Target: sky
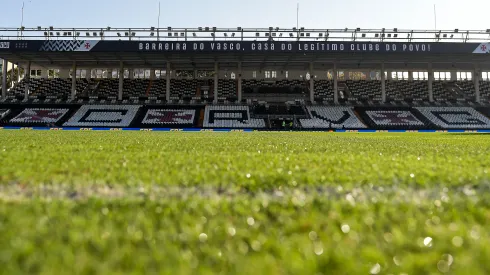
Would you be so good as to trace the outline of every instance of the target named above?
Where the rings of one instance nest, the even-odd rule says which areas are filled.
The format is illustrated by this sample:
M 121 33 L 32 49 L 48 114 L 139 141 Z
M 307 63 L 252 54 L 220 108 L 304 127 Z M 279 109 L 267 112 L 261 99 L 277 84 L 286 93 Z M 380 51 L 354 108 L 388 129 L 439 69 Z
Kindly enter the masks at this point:
M 434 3 L 436 7 L 437 29 L 483 30 L 490 29 L 490 0 L 390 0 L 346 0 L 342 1 L 322 0 L 141 0 L 134 1 L 127 0 L 24 0 L 24 27 L 48 27 L 73 28 L 96 27 L 104 28 L 108 26 L 121 28 L 157 26 L 159 1 L 161 5 L 160 27 L 165 28 L 169 26 L 180 28 L 204 27 L 233 28 L 239 27 L 264 28 L 270 27 L 291 28 L 296 26 L 297 3 L 299 3 L 299 27 L 323 29 L 347 28 L 356 28 L 373 29 L 377 28 L 420 29 L 434 29 Z M 22 17 L 22 0 L 0 0 L 0 28 L 21 26 Z

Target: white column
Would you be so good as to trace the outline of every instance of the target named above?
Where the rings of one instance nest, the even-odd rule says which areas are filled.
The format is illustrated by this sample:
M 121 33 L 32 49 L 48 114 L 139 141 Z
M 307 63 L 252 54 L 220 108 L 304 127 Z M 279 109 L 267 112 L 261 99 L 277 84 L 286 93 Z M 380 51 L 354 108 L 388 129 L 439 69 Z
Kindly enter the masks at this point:
M 44 79 L 48 78 L 49 72 L 48 74 L 48 69 L 42 69 L 41 72 L 41 76 L 39 76 L 43 79 Z M 28 74 L 30 77 L 30 69 L 29 71 L 25 71 L 25 76 L 26 78 Z
M 72 80 L 71 95 L 71 100 L 75 100 L 76 94 L 76 71 L 77 69 L 76 62 L 73 62 L 72 68 L 72 72 L 71 76 Z
M 478 103 L 480 103 L 480 85 L 481 71 L 477 69 L 475 69 L 475 71 L 473 73 L 473 78 L 475 89 L 475 101 Z
M 118 91 L 118 100 L 121 101 L 123 97 L 123 93 L 124 77 L 124 66 L 122 61 L 121 60 L 119 68 Z
M 238 94 L 238 102 L 241 103 L 242 99 L 242 66 L 241 62 L 238 62 L 238 74 L 237 78 Z
M 432 102 L 434 101 L 433 96 L 433 85 L 434 73 L 432 67 L 432 63 L 429 63 L 428 68 L 428 85 L 429 101 Z
M 409 81 L 413 81 L 413 71 L 408 71 L 408 79 Z
M 134 70 L 133 69 L 129 69 L 129 78 L 130 80 L 134 79 Z
M 385 66 L 383 62 L 381 65 L 381 84 L 382 102 L 385 103 L 386 101 L 386 81 L 385 70 Z
M 337 67 L 337 63 L 334 63 L 334 66 L 332 72 L 334 85 L 333 89 L 334 95 L 334 103 L 337 104 L 338 104 L 338 76 Z
M 6 59 L 4 59 L 3 62 L 3 67 L 2 65 L 3 70 L 2 75 L 2 99 L 4 99 L 6 98 L 7 90 L 7 67 L 8 63 Z
M 25 94 L 24 98 L 27 99 L 30 92 L 30 78 L 31 62 L 29 61 L 26 69 L 27 73 L 25 75 Z
M 218 77 L 219 73 L 218 62 L 215 62 L 214 69 L 215 73 L 214 78 L 214 86 L 213 84 L 214 90 L 214 103 L 217 104 L 218 102 Z
M 156 78 L 156 76 L 155 69 L 151 69 L 150 72 L 150 80 L 155 80 Z
M 393 79 L 392 76 L 392 71 L 391 70 L 387 70 L 387 78 L 388 80 L 392 80 Z
M 92 72 L 92 70 L 93 69 L 90 68 L 86 69 L 86 80 L 89 81 L 90 81 Z
M 170 94 L 171 74 L 171 63 L 169 62 L 167 62 L 166 69 L 166 101 L 169 102 L 170 100 Z
M 314 101 L 314 74 L 315 76 L 314 70 L 314 66 L 313 62 L 310 62 L 310 66 L 309 70 L 310 72 L 310 78 L 309 83 L 310 89 L 309 94 L 310 102 L 313 103 Z
M 21 80 L 21 67 L 17 65 L 17 82 L 18 84 Z
M 457 71 L 451 71 L 450 74 L 451 81 L 457 81 Z
M 10 81 L 11 83 L 11 87 L 13 87 L 15 83 L 15 65 L 16 64 L 12 63 L 11 70 L 11 77 Z

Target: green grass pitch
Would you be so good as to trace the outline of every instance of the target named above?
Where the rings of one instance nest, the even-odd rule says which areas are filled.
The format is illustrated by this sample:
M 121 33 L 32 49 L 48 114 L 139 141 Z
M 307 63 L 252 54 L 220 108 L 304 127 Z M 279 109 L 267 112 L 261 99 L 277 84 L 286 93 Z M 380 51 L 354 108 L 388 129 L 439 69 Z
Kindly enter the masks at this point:
M 310 133 L 200 133 L 20 131 L 0 130 L 0 274 L 394 274 L 490 274 L 490 136 L 473 134 L 415 133 L 404 134 Z

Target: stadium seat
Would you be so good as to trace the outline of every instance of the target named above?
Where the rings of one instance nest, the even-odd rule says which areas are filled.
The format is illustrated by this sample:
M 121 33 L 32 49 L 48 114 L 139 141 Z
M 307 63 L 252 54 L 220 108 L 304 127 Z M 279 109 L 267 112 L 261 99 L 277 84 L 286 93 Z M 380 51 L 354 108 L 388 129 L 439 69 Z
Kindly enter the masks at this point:
M 414 109 L 416 109 L 424 116 L 428 119 L 435 125 L 443 129 L 490 129 L 490 119 L 489 119 L 474 109 L 469 107 L 418 107 Z
M 62 126 L 89 127 L 128 127 L 136 116 L 140 107 L 139 105 L 84 105 Z
M 250 115 L 249 106 L 212 106 L 208 105 L 205 109 L 205 113 L 203 125 L 206 128 L 265 128 L 266 126 L 264 119 L 252 119 Z
M 326 129 L 333 128 L 340 129 L 344 128 L 347 129 L 355 129 L 368 128 L 359 120 L 354 112 L 353 108 L 349 107 L 330 107 L 308 106 L 307 108 L 310 118 L 311 119 L 300 119 L 300 122 L 303 128 L 308 129 Z

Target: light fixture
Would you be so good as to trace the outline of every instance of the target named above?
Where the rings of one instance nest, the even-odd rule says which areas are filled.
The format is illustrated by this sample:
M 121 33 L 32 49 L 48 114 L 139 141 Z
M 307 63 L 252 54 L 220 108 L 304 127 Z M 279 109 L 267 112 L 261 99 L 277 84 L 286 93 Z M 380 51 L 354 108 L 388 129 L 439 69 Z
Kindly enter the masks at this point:
M 293 37 L 293 33 L 289 33 L 289 36 L 292 37 Z
M 172 29 L 173 28 L 169 26 L 168 28 L 167 26 L 168 31 L 171 31 Z
M 181 32 L 183 33 L 180 33 L 180 36 L 183 37 L 185 36 L 185 33 Z
M 129 34 L 128 32 L 125 32 L 125 33 L 126 38 Z
M 261 34 L 257 32 L 256 35 L 256 37 L 259 37 L 260 35 Z
M 205 27 L 205 31 L 209 31 L 210 30 L 209 27 Z
M 132 32 L 132 33 L 133 38 L 136 34 L 135 32 Z
M 111 29 L 111 27 L 109 26 L 105 29 L 108 31 L 112 30 Z
M 398 34 L 396 33 L 392 36 L 395 38 L 399 37 L 398 36 Z
M 93 32 L 93 36 L 97 36 L 97 33 L 95 32 Z
M 232 33 L 232 37 L 235 37 L 235 33 Z
M 228 36 L 227 33 L 224 33 L 224 36 L 227 37 Z
M 309 37 L 310 37 L 310 33 L 306 33 L 306 36 Z
M 363 32 L 361 36 L 364 38 L 366 37 L 366 34 L 364 33 Z
M 399 29 L 395 28 L 394 27 L 393 32 L 398 32 L 398 30 Z
M 443 38 L 447 38 L 447 34 L 443 34 Z
M 41 26 L 37 26 L 37 30 L 40 31 L 41 31 L 42 27 L 41 29 Z
M 198 27 L 198 31 L 202 31 L 203 30 L 202 27 Z
M 99 34 L 101 35 L 99 36 L 103 36 L 104 34 L 105 33 L 101 31 Z
M 375 38 L 378 38 L 379 36 L 379 34 L 377 32 L 375 35 Z
M 459 32 L 459 29 L 455 29 L 454 32 L 457 33 Z
M 50 32 L 50 36 L 53 36 L 54 35 L 53 32 Z
M 156 30 L 154 29 L 156 28 L 152 26 L 150 29 L 152 31 Z
M 362 30 L 359 28 L 360 27 L 356 28 L 356 32 L 360 32 Z
M 60 32 L 56 32 L 57 36 L 60 36 Z
M 168 34 L 168 37 L 172 37 L 172 33 L 170 31 Z
M 241 27 L 237 27 L 237 30 L 240 31 L 243 29 Z
M 211 33 L 211 36 L 214 37 L 215 37 L 215 33 Z
M 48 32 L 44 32 L 44 36 L 48 36 Z
M 63 36 L 67 36 L 67 32 L 63 32 Z
M 150 35 L 151 36 L 153 37 L 154 36 L 154 32 L 151 32 Z
M 50 26 L 49 29 L 51 31 L 53 31 L 54 27 L 53 29 L 53 26 Z
M 86 36 L 90 36 L 90 33 L 88 32 L 86 32 Z
M 196 37 L 196 33 L 194 31 L 193 36 L 194 37 Z
M 121 36 L 122 35 L 118 32 L 117 34 L 119 38 Z

